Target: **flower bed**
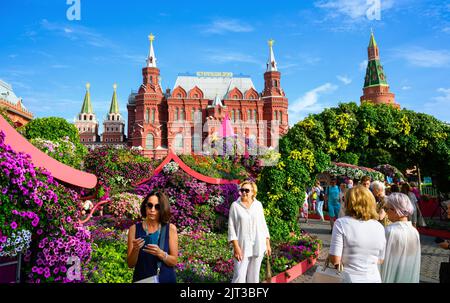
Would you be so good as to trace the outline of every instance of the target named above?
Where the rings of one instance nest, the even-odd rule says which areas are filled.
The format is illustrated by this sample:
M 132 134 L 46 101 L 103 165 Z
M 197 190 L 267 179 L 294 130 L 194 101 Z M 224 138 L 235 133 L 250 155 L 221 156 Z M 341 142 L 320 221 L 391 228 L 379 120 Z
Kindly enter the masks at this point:
M 29 282 L 51 282 L 56 281 L 69 282 L 66 273 L 68 269 L 67 262 L 71 256 L 76 256 L 81 270 L 89 262 L 90 254 L 90 233 L 77 223 L 80 216 L 77 206 L 77 193 L 57 183 L 53 178 L 50 173 L 43 169 L 37 168 L 31 163 L 29 155 L 15 152 L 10 146 L 4 143 L 4 134 L 0 131 L 0 194 L 0 251 L 2 255 L 13 257 L 20 253 L 24 253 L 23 262 L 23 280 Z M 76 279 L 81 283 L 85 278 L 81 275 Z
M 155 189 L 163 189 L 167 192 L 171 206 L 171 210 L 173 217 L 172 221 L 177 227 L 181 231 L 187 230 L 206 231 L 218 230 L 223 229 L 224 221 L 228 215 L 229 207 L 239 196 L 237 184 L 214 185 L 210 185 L 197 180 L 184 172 L 180 169 L 172 162 L 165 166 L 161 173 L 154 176 L 145 183 L 136 188 L 135 192 L 143 197 Z

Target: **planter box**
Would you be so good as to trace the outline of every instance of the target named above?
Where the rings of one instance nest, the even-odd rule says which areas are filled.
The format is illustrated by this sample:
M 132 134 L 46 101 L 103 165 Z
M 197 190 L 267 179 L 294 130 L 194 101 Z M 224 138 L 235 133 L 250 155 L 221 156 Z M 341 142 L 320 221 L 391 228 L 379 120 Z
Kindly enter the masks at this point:
M 305 260 L 299 263 L 286 271 L 279 274 L 271 278 L 270 283 L 288 283 L 294 280 L 311 268 L 311 267 L 315 265 L 317 258 L 315 258 L 311 257 L 311 258 Z
M 21 254 L 17 255 L 19 256 L 13 258 L 7 257 L 0 257 L 0 284 L 3 283 L 19 283 L 20 281 L 20 276 L 21 258 Z
M 445 230 L 440 230 L 423 227 L 419 227 L 416 229 L 420 232 L 419 233 L 427 236 L 438 237 L 445 239 L 450 239 L 450 232 Z

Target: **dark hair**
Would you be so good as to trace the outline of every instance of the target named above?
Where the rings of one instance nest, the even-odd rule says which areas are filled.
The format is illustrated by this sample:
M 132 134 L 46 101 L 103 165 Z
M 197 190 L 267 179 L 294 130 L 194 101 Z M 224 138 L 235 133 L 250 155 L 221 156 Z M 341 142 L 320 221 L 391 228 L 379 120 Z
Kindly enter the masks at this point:
M 401 186 L 401 192 L 407 195 L 411 189 L 411 186 L 407 183 L 403 183 Z
M 361 180 L 361 183 L 363 183 L 367 181 L 371 182 L 369 181 L 371 181 L 371 177 L 366 175 L 367 176 L 363 176 Z
M 146 218 L 146 206 L 150 197 L 155 195 L 158 199 L 160 205 L 159 216 L 159 220 L 160 222 L 165 224 L 169 223 L 170 217 L 171 217 L 170 206 L 169 201 L 167 195 L 162 191 L 154 190 L 151 192 L 146 196 L 141 204 L 140 209 L 141 214 L 142 218 Z
M 400 192 L 400 189 L 398 185 L 397 184 L 393 184 L 392 186 L 391 184 L 390 192 L 392 193 L 396 192 Z

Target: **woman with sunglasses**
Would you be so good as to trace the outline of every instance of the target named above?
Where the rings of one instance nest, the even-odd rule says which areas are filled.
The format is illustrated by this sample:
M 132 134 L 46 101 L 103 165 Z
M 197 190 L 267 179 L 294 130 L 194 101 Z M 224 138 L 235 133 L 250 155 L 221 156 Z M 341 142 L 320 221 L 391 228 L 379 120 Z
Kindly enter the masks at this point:
M 153 191 L 146 196 L 141 205 L 140 210 L 143 221 L 131 226 L 128 233 L 128 248 L 127 261 L 129 268 L 134 268 L 133 282 L 140 281 L 158 275 L 159 283 L 176 283 L 175 266 L 177 264 L 178 248 L 178 238 L 176 226 L 168 222 L 171 216 L 169 202 L 167 196 L 163 192 L 157 191 Z
M 381 267 L 381 275 L 383 283 L 419 283 L 420 279 L 421 250 L 420 237 L 417 229 L 413 227 L 412 222 L 408 221 L 408 217 L 414 212 L 414 208 L 408 196 L 402 193 L 393 193 L 387 197 L 385 208 L 389 220 L 393 223 L 386 227 L 385 231 L 386 237 L 386 247 L 385 260 Z
M 228 230 L 228 241 L 232 244 L 234 252 L 234 271 L 232 283 L 259 283 L 259 277 L 261 264 L 265 253 L 269 256 L 271 255 L 270 238 L 268 229 L 264 215 L 262 203 L 256 200 L 257 191 L 257 187 L 255 183 L 248 181 L 244 181 L 240 186 L 241 197 L 231 204 L 229 215 Z

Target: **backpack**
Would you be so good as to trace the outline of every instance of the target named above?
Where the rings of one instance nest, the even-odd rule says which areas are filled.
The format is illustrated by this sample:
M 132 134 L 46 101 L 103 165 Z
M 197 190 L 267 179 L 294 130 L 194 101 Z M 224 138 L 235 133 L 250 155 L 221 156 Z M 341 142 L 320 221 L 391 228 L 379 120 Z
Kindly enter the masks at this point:
M 324 201 L 325 199 L 325 192 L 322 190 L 321 189 L 319 196 L 319 201 Z

